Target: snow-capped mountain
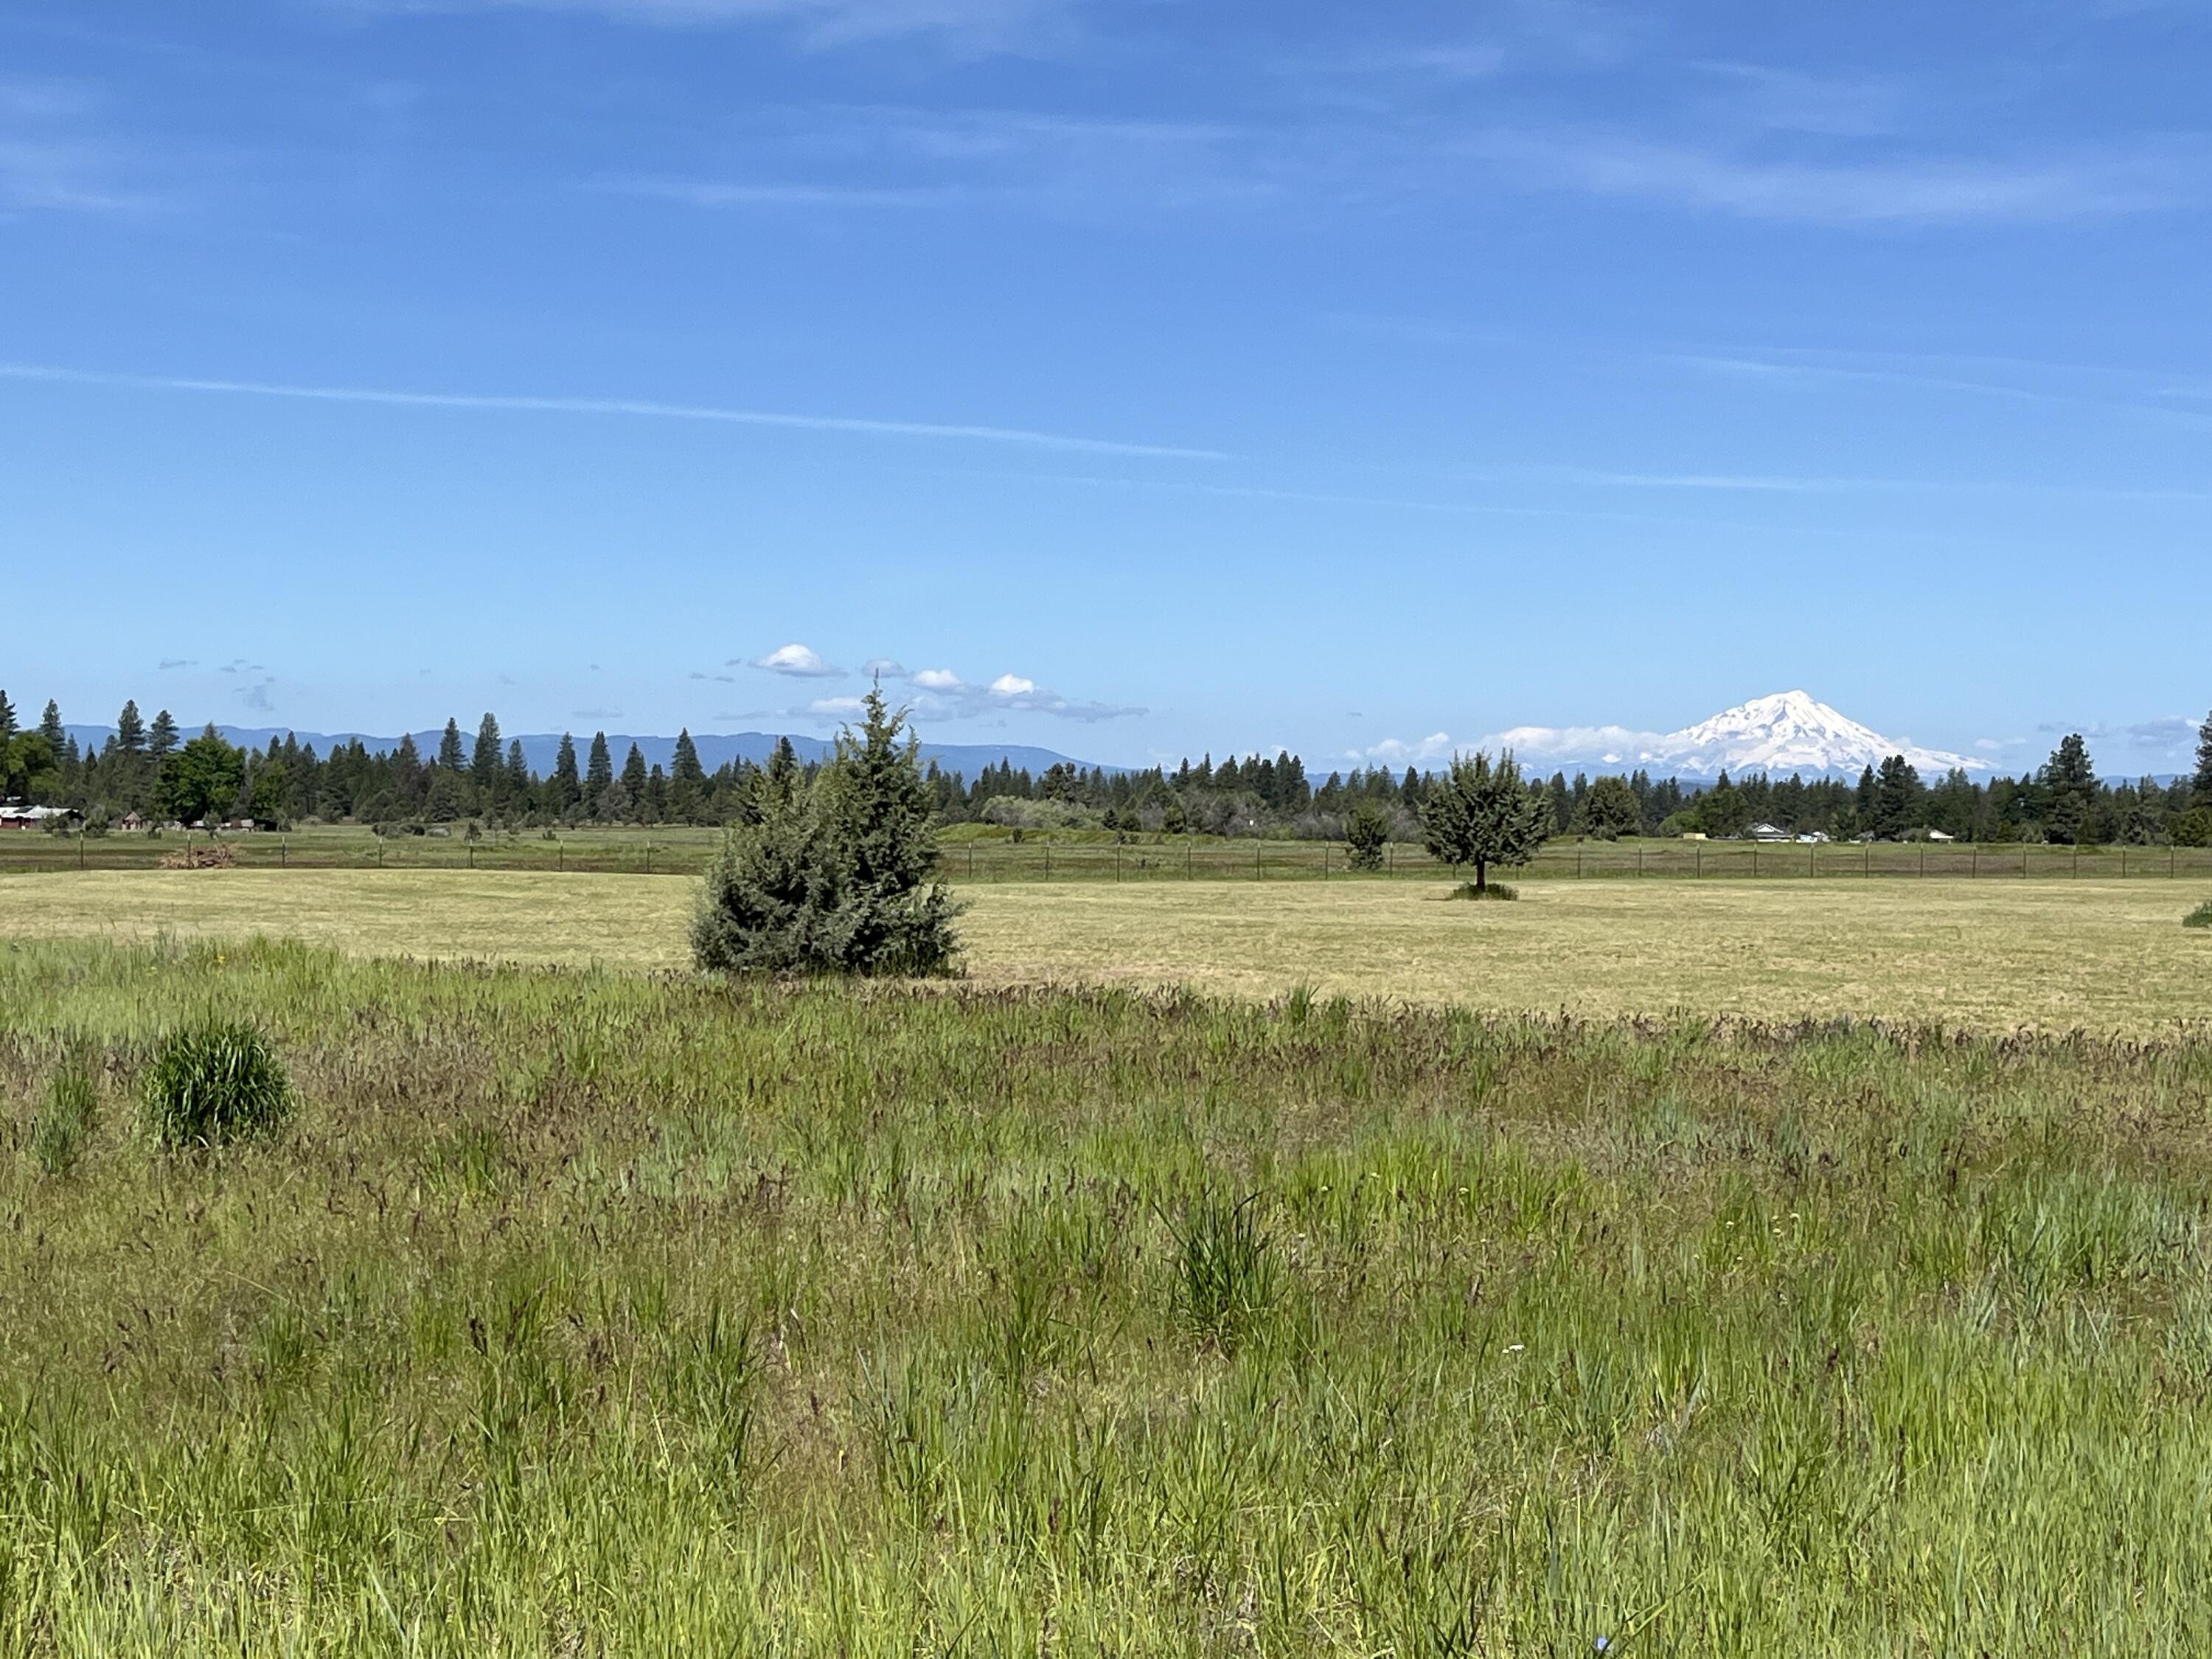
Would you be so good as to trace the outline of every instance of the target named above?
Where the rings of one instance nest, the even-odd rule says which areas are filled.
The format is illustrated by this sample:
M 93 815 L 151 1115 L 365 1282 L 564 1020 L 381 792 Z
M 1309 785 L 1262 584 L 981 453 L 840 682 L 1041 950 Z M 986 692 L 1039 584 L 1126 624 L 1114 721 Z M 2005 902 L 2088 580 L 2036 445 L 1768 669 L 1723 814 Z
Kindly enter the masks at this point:
M 1720 773 L 1853 776 L 1899 753 L 1929 780 L 1954 768 L 1977 773 L 1990 769 L 1986 763 L 1881 735 L 1798 690 L 1757 698 L 1676 732 L 1650 734 L 1617 726 L 1580 728 L 1519 727 L 1484 740 L 1485 747 L 1511 747 L 1527 765 L 1635 768 L 1687 777 L 1708 779 Z

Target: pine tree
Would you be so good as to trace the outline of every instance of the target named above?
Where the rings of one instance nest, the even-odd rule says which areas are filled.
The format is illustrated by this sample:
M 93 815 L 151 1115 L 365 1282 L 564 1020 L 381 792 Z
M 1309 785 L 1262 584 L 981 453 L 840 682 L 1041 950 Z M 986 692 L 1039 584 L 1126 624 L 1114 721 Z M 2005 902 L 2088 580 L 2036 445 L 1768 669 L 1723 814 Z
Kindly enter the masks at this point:
M 613 782 L 614 777 L 609 746 L 604 732 L 596 732 L 589 749 L 584 783 L 583 803 L 586 807 L 596 809 L 599 798 Z
M 2098 789 L 2094 763 L 2081 733 L 2067 734 L 2037 775 L 2034 782 L 2045 793 L 2045 829 L 2052 842 L 2079 843 Z
M 455 774 L 461 772 L 465 765 L 463 739 L 456 720 L 450 716 L 441 741 L 435 764 L 442 770 Z
M 1420 808 L 1426 848 L 1434 856 L 1456 868 L 1471 863 L 1475 867 L 1474 893 L 1486 894 L 1488 870 L 1492 864 L 1510 867 L 1528 863 L 1545 842 L 1553 813 L 1543 789 L 1527 785 L 1510 750 L 1493 764 L 1486 752 L 1455 757 L 1447 771 L 1427 789 Z
M 145 752 L 146 728 L 134 700 L 127 700 L 118 717 L 115 741 L 118 751 L 135 758 Z
M 497 800 L 502 780 L 502 745 L 498 721 L 489 710 L 482 717 L 471 757 L 471 778 L 483 802 L 489 806 Z
M 63 754 L 67 743 L 67 736 L 57 702 L 51 699 L 46 706 L 38 732 L 46 741 L 52 754 L 58 759 Z
M 551 786 L 550 809 L 557 813 L 564 814 L 573 810 L 582 798 L 575 748 L 571 734 L 564 732 L 560 740 Z
M 16 713 L 3 689 L 0 689 L 0 743 L 5 743 L 13 738 L 19 729 Z
M 148 756 L 157 764 L 176 748 L 180 736 L 174 720 L 168 709 L 162 708 L 157 714 L 148 732 Z
M 878 687 L 866 695 L 861 732 L 840 733 L 834 758 L 812 780 L 795 777 L 795 759 L 779 783 L 759 792 L 764 811 L 758 820 L 732 826 L 712 871 L 693 931 L 694 957 L 707 969 L 763 972 L 931 973 L 947 967 L 958 945 L 951 923 L 959 909 L 944 887 L 929 880 L 937 854 L 916 740 L 900 741 L 905 715 L 890 712 Z M 787 784 L 790 792 L 779 801 L 774 792 Z
M 1346 830 L 1349 863 L 1353 869 L 1370 871 L 1383 868 L 1390 822 L 1380 806 L 1371 800 L 1358 801 L 1346 818 Z
M 502 787 L 503 799 L 510 811 L 519 813 L 528 810 L 534 780 L 520 741 L 518 738 L 508 744 Z
M 2212 806 L 2212 714 L 2209 714 L 2200 731 L 2197 757 L 2197 763 L 2193 783 L 2193 795 L 2197 804 Z M 0 697 L 0 706 L 4 706 L 4 697 Z
M 1885 758 L 1877 774 L 1872 811 L 1866 825 L 1879 841 L 1901 840 L 1912 824 L 1922 789 L 1919 776 L 1901 754 Z
M 675 744 L 669 776 L 668 817 L 679 823 L 696 823 L 704 816 L 706 803 L 706 776 L 687 727 L 680 730 Z
M 647 765 L 637 744 L 633 742 L 629 750 L 620 778 L 632 808 L 641 807 L 645 802 L 648 780 Z

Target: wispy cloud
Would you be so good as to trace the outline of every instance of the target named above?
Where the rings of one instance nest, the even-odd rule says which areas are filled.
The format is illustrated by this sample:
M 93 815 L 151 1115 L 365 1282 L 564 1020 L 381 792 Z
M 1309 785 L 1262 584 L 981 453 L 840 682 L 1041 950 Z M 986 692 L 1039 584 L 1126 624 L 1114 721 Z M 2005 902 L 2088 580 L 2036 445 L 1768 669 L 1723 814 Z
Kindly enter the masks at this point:
M 191 659 L 169 658 L 161 659 L 157 665 L 158 672 L 168 672 L 197 666 L 197 659 Z
M 1599 131 L 1501 130 L 1471 138 L 1468 153 L 1522 187 L 1570 190 L 1604 197 L 1639 199 L 1752 218 L 1839 227 L 1988 222 L 2048 223 L 2185 205 L 2202 200 L 2206 191 L 2203 154 L 2167 144 L 2093 155 L 2018 158 L 1926 155 L 1869 160 L 1777 158 L 1682 141 Z
M 1037 49 L 1066 33 L 1080 8 L 1073 0 L 325 0 L 335 9 L 361 13 L 407 13 L 531 11 L 594 17 L 617 23 L 692 29 L 768 24 L 787 27 L 804 42 L 818 46 L 906 37 L 936 37 L 963 51 Z
M 100 372 L 18 362 L 0 364 L 0 378 L 155 392 L 222 394 L 377 406 L 655 418 L 884 437 L 970 441 L 1057 450 L 1175 459 L 1222 459 L 1221 451 L 1098 439 L 1015 428 L 781 412 L 641 400 L 417 392 Z
M 93 89 L 77 82 L 0 76 L 0 212 L 140 213 L 162 205 L 164 196 L 145 180 L 145 157 L 109 134 L 100 121 L 102 101 Z

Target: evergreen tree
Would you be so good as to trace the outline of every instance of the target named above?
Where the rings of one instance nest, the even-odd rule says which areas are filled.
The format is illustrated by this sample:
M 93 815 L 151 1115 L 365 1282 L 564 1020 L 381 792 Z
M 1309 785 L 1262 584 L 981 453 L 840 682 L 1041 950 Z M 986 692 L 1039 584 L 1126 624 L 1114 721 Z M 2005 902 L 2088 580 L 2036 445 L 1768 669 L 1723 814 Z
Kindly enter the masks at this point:
M 528 764 L 520 740 L 517 738 L 509 742 L 505 765 L 501 799 L 511 814 L 528 811 L 535 780 Z
M 629 801 L 633 808 L 641 807 L 644 803 L 648 783 L 648 775 L 646 763 L 637 744 L 633 742 L 628 751 L 620 780 L 627 793 Z
M 668 816 L 678 823 L 696 823 L 704 816 L 706 805 L 706 776 L 687 726 L 680 731 L 675 744 L 669 777 Z
M 1637 833 L 1642 827 L 1643 807 L 1626 779 L 1607 775 L 1590 784 L 1577 810 L 1576 827 L 1583 832 L 1607 841 Z
M 391 769 L 394 792 L 398 805 L 410 811 L 417 807 L 427 787 L 418 750 L 411 733 L 403 733 L 392 755 Z
M 19 729 L 16 713 L 3 689 L 0 689 L 0 743 L 5 743 L 15 736 Z
M 732 826 L 709 877 L 692 933 L 695 957 L 708 969 L 761 972 L 931 973 L 945 969 L 958 946 L 951 922 L 959 909 L 944 887 L 929 880 L 937 853 L 916 740 L 900 741 L 905 714 L 890 713 L 878 687 L 866 696 L 861 731 L 841 732 L 833 760 L 811 779 L 798 777 L 795 760 L 758 793 L 761 817 Z
M 2043 793 L 2045 830 L 2053 842 L 2076 843 L 2082 840 L 2098 787 L 2094 765 L 2081 734 L 2066 735 L 2034 779 Z
M 1380 806 L 1370 800 L 1363 800 L 1355 805 L 1346 823 L 1346 836 L 1348 849 L 1348 860 L 1353 869 L 1370 871 L 1383 867 L 1390 827 L 1389 818 Z
M 564 814 L 574 809 L 581 799 L 582 787 L 580 779 L 575 748 L 571 734 L 564 732 L 561 738 L 556 757 L 549 805 L 555 813 Z
M 1917 772 L 1900 754 L 1884 759 L 1876 777 L 1872 810 L 1866 825 L 1878 840 L 1899 841 L 1913 823 L 1921 792 L 1920 780 Z
M 488 710 L 482 717 L 471 757 L 471 777 L 481 800 L 488 807 L 497 801 L 503 777 L 503 752 L 499 725 L 494 714 Z
M 2209 714 L 2200 731 L 2197 756 L 2197 768 L 2193 783 L 2193 797 L 2197 804 L 2212 806 L 2212 714 Z M 0 696 L 0 703 L 4 703 L 4 698 Z
M 144 753 L 146 740 L 146 728 L 134 700 L 127 700 L 118 717 L 115 743 L 118 751 L 135 759 Z
M 588 808 L 595 810 L 601 797 L 614 781 L 611 755 L 605 732 L 596 732 L 589 749 L 583 791 L 583 804 Z
M 162 708 L 157 714 L 148 732 L 148 754 L 149 758 L 157 764 L 176 749 L 179 736 L 174 720 L 167 709 Z
M 463 740 L 456 719 L 449 717 L 441 742 L 435 763 L 440 769 L 453 774 L 460 774 L 465 764 Z
M 1493 765 L 1486 753 L 1455 757 L 1448 771 L 1432 781 L 1420 807 L 1425 846 L 1431 854 L 1456 868 L 1471 863 L 1475 868 L 1474 892 L 1486 893 L 1488 870 L 1492 864 L 1510 867 L 1528 863 L 1546 840 L 1552 813 L 1545 792 L 1525 783 L 1513 755 L 1507 750 Z
M 52 755 L 58 759 L 65 750 L 68 739 L 57 702 L 50 699 L 45 708 L 39 729 L 39 735 L 45 738 Z
M 167 758 L 158 782 L 161 810 L 172 817 L 187 824 L 219 819 L 235 802 L 244 785 L 244 755 L 219 735 L 212 723 Z

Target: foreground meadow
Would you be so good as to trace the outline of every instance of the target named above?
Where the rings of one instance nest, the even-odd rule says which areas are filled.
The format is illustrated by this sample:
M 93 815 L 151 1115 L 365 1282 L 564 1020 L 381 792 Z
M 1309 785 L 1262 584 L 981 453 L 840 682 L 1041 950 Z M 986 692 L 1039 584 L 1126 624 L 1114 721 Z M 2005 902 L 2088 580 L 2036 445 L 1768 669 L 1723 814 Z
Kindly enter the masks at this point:
M 1063 982 L 1175 985 L 1265 1000 L 1303 984 L 1328 994 L 1598 1017 L 1725 1013 L 1766 1020 L 1844 1017 L 2008 1030 L 2021 1026 L 2150 1036 L 2212 1018 L 2212 935 L 2180 929 L 2181 913 L 2212 890 L 2186 883 L 1529 883 L 1517 904 L 1477 906 L 1445 902 L 1443 883 L 961 884 L 969 979 L 989 986 Z M 684 878 L 456 872 L 214 871 L 0 876 L 0 937 L 246 938 L 258 933 L 304 939 L 360 954 L 679 969 L 696 884 Z
M 2211 1047 L 1501 1019 L 1291 997 L 1271 1006 L 1123 991 L 722 988 L 678 976 L 380 962 L 304 946 L 7 942 L 0 960 L 0 1651 L 27 1653 L 1468 1654 L 2200 1653 L 2212 1639 Z M 214 1156 L 160 1157 L 131 1133 L 131 1099 L 156 1036 L 210 1006 L 257 1020 L 291 1060 L 304 1105 L 276 1139 Z M 43 1102 L 58 1071 L 91 1066 L 99 1109 L 67 1174 Z

